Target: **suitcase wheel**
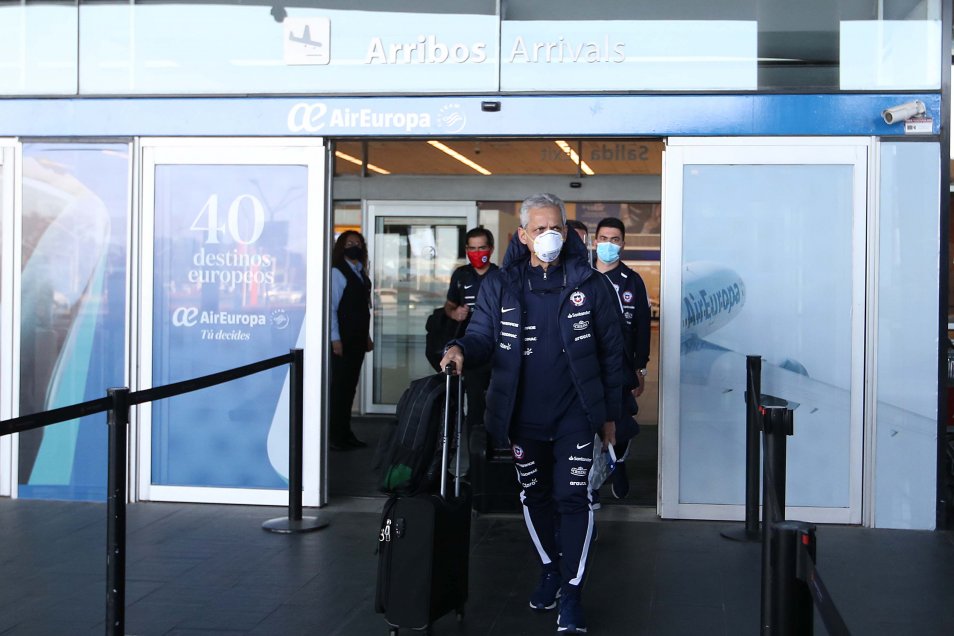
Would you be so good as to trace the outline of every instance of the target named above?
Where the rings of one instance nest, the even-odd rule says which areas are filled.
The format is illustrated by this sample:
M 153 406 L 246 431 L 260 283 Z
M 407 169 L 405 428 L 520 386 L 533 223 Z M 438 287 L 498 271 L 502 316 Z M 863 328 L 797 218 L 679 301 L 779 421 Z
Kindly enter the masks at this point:
M 456 616 L 458 623 L 462 623 L 464 619 L 465 615 L 465 612 L 463 607 L 461 607 L 456 610 Z
M 393 627 L 389 629 L 389 636 L 398 636 L 399 632 L 399 629 Z

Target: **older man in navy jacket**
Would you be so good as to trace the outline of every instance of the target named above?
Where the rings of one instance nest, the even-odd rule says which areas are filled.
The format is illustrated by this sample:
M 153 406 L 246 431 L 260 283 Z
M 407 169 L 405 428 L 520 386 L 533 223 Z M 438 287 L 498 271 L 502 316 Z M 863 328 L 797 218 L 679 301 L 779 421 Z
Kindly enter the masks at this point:
M 608 279 L 590 267 L 585 248 L 574 231 L 567 234 L 564 202 L 552 194 L 537 194 L 523 201 L 520 212 L 521 226 L 509 247 L 502 267 L 484 281 L 466 334 L 450 345 L 440 366 L 454 362 L 459 373 L 466 363 L 479 365 L 492 360 L 492 374 L 487 396 L 486 427 L 498 443 L 511 445 L 521 487 L 525 521 L 542 565 L 541 581 L 530 597 L 530 607 L 541 612 L 555 607 L 559 599 L 558 633 L 584 633 L 586 629 L 580 598 L 594 522 L 587 476 L 592 463 L 594 435 L 600 433 L 603 445 L 615 442 L 615 423 L 620 411 L 623 340 L 618 299 Z

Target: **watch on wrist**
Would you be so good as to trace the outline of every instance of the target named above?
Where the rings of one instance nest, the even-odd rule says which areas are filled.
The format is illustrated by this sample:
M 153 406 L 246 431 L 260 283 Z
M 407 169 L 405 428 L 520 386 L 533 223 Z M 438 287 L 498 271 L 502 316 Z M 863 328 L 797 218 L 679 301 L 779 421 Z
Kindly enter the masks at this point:
M 638 369 L 637 372 L 640 375 L 644 377 L 646 376 L 648 372 L 647 369 L 643 368 L 642 369 Z

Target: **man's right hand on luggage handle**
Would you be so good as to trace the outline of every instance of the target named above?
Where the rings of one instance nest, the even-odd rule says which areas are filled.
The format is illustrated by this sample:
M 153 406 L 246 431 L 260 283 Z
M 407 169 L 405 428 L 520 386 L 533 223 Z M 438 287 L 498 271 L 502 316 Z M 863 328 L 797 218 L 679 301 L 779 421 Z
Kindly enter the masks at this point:
M 451 371 L 453 375 L 457 375 L 461 374 L 463 370 L 464 356 L 460 346 L 455 345 L 448 348 L 440 362 L 440 369 L 446 369 L 448 364 L 453 363 L 454 367 Z

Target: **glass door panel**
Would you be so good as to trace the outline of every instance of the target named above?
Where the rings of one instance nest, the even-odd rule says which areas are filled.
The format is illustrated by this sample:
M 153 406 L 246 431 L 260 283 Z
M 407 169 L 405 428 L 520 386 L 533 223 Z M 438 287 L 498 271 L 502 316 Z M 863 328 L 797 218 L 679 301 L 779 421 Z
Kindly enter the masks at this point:
M 434 372 L 425 358 L 425 322 L 434 309 L 443 306 L 452 273 L 464 260 L 464 237 L 468 229 L 476 226 L 476 205 L 471 202 L 423 203 L 369 202 L 366 228 L 373 228 L 369 241 L 374 289 L 373 304 L 373 337 L 375 348 L 365 365 L 365 412 L 393 413 L 400 396 L 411 381 Z
M 677 148 L 667 164 L 667 179 L 679 190 L 669 214 L 681 214 L 674 237 L 663 236 L 678 251 L 666 253 L 666 293 L 670 299 L 668 316 L 664 305 L 664 424 L 664 470 L 670 477 L 663 506 L 676 516 L 735 518 L 744 502 L 744 431 L 745 355 L 762 356 L 762 393 L 793 403 L 796 435 L 788 438 L 787 505 L 796 518 L 820 521 L 860 522 L 860 505 L 863 342 L 864 243 L 866 148 L 840 145 L 833 147 L 729 147 Z
M 306 320 L 309 298 L 320 298 L 320 278 L 311 274 L 324 257 L 321 215 L 324 150 L 316 139 L 304 147 L 280 146 L 281 140 L 233 143 L 211 140 L 166 141 L 148 139 L 144 149 L 144 214 L 147 231 L 143 247 L 142 340 L 144 347 L 140 381 L 144 387 L 165 385 L 274 357 L 312 342 L 305 355 L 305 386 L 321 387 L 321 320 Z M 247 377 L 153 403 L 142 411 L 141 496 L 151 500 L 224 502 L 273 505 L 287 501 L 289 367 L 283 366 Z M 319 504 L 319 391 L 305 391 L 304 504 Z
M 19 330 L 19 413 L 35 413 L 103 397 L 107 388 L 126 384 L 125 376 L 127 234 L 130 203 L 130 147 L 128 143 L 81 144 L 57 143 L 23 144 L 20 251 Z M 106 500 L 107 434 L 101 413 L 21 433 L 18 437 L 18 497 L 41 499 Z

